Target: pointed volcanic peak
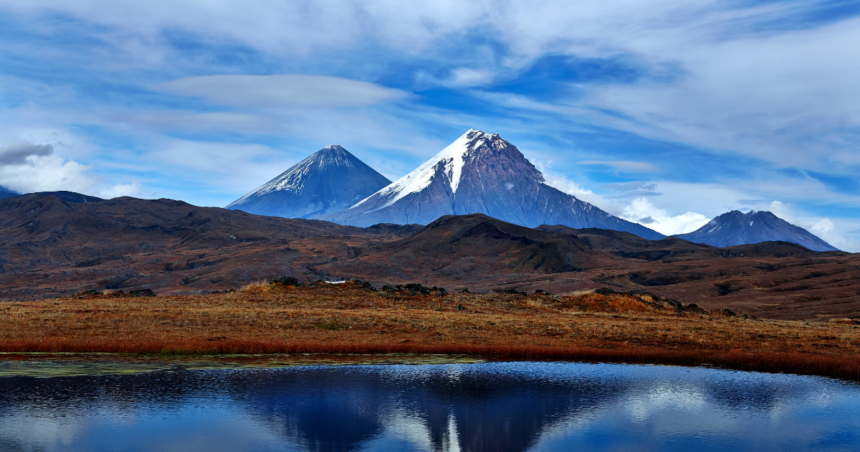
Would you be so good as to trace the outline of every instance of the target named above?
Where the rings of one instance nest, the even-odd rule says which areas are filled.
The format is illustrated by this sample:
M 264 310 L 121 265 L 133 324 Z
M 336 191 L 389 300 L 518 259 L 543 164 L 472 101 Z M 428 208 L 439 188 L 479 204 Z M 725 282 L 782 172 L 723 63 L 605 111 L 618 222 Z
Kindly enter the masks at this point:
M 368 166 L 339 145 L 330 145 L 313 154 L 262 186 L 230 204 L 226 208 L 261 215 L 291 218 L 317 218 L 346 209 L 389 184 L 389 180 Z
M 716 217 L 707 224 L 694 232 L 677 235 L 676 237 L 693 242 L 719 247 L 753 244 L 771 241 L 780 241 L 798 244 L 812 251 L 839 251 L 818 237 L 804 229 L 791 224 L 766 211 L 753 211 L 745 213 L 735 210 Z
M 464 215 L 479 213 L 507 222 L 532 228 L 544 224 L 560 224 L 576 228 L 599 228 L 626 231 L 647 239 L 660 239 L 664 236 L 648 228 L 613 216 L 592 205 L 545 184 L 543 176 L 523 155 L 516 147 L 496 134 L 489 134 L 475 130 L 470 130 L 415 170 L 347 210 L 330 217 L 335 222 L 359 226 L 367 226 L 377 223 L 428 224 L 445 215 Z

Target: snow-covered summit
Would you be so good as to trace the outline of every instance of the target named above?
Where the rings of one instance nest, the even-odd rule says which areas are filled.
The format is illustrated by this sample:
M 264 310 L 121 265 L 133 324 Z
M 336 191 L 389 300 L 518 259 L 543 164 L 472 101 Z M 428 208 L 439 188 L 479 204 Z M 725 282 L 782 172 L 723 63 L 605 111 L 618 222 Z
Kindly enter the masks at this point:
M 339 145 L 329 145 L 313 154 L 270 181 L 227 206 L 228 209 L 241 210 L 255 214 L 296 218 L 314 218 L 347 208 L 359 200 L 387 185 L 390 181 L 365 164 Z
M 515 146 L 497 135 L 471 129 L 413 171 L 346 210 L 328 217 L 331 221 L 360 226 L 367 226 L 378 223 L 427 224 L 444 215 L 460 215 L 480 213 L 512 223 L 533 227 L 543 224 L 562 224 L 577 228 L 594 227 L 627 231 L 648 238 L 663 238 L 661 234 L 637 224 L 627 222 L 545 184 L 544 177 Z
M 414 193 L 419 193 L 432 183 L 437 173 L 441 171 L 445 178 L 452 194 L 456 194 L 463 172 L 463 168 L 475 149 L 488 140 L 499 137 L 496 135 L 490 135 L 474 129 L 470 129 L 448 146 L 414 170 L 378 192 L 378 196 L 386 198 L 386 202 L 380 208 L 390 206 L 404 197 Z M 360 201 L 356 206 L 366 202 L 369 198 Z

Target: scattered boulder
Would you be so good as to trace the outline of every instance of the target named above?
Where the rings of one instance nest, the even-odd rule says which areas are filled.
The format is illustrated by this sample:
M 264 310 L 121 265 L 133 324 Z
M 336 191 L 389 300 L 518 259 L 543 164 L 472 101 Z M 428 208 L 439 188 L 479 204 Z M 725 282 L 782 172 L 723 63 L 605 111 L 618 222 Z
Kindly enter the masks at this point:
M 440 296 L 445 296 L 449 293 L 443 288 L 437 287 L 435 286 L 431 288 L 426 287 L 418 283 L 411 283 L 403 285 L 384 285 L 381 290 L 387 293 L 397 293 L 401 294 L 405 293 L 411 296 L 436 294 Z
M 273 283 L 277 283 L 281 284 L 285 286 L 293 286 L 298 287 L 302 285 L 302 284 L 297 278 L 290 276 L 286 276 L 279 279 L 274 280 Z
M 722 308 L 724 309 L 718 309 L 713 311 L 713 314 L 721 316 L 730 317 L 735 317 L 736 313 L 726 308 Z M 749 317 L 744 317 L 747 318 Z
M 129 295 L 133 297 L 154 297 L 158 296 L 150 289 L 146 288 L 142 289 L 136 289 L 129 291 Z

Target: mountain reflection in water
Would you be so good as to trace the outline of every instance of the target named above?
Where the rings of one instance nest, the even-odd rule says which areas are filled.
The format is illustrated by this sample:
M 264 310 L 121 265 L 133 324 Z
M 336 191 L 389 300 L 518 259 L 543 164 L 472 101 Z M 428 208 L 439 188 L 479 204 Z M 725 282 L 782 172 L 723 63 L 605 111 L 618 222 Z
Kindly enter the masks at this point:
M 280 369 L 155 372 L 150 374 L 50 378 L 0 377 L 0 451 L 196 450 L 311 451 L 396 450 L 471 451 L 582 450 L 860 450 L 860 386 L 822 378 L 737 372 L 701 368 L 563 363 L 490 363 L 473 365 L 302 367 Z

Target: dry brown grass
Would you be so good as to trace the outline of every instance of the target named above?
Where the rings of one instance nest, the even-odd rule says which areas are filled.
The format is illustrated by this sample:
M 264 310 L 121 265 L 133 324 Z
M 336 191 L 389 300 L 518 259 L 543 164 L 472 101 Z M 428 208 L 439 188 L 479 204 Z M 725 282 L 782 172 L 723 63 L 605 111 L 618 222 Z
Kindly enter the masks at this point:
M 748 370 L 794 372 L 860 380 L 858 330 L 855 325 L 836 323 L 807 325 L 803 322 L 750 320 L 706 314 L 674 311 L 669 305 L 629 295 L 586 293 L 571 297 L 463 294 L 415 296 L 366 291 L 350 284 L 314 288 L 255 285 L 241 292 L 216 295 L 139 298 L 100 295 L 0 304 L 0 352 L 96 352 L 189 354 L 252 353 L 417 353 L 466 354 L 495 359 L 576 360 L 679 364 L 709 364 Z

